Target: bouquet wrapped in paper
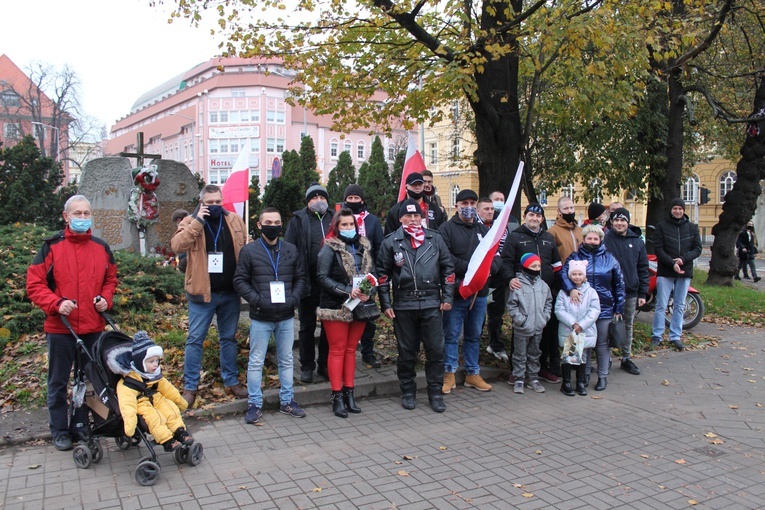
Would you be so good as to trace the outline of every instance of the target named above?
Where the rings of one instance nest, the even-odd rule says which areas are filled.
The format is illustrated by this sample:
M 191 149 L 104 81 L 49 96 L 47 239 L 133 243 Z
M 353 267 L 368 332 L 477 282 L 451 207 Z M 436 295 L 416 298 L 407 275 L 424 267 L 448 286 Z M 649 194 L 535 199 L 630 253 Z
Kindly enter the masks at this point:
M 374 288 L 378 286 L 378 282 L 374 275 L 368 273 L 359 281 L 356 287 L 362 293 L 370 297 Z M 360 303 L 360 298 L 349 298 L 343 304 L 347 309 L 352 310 Z

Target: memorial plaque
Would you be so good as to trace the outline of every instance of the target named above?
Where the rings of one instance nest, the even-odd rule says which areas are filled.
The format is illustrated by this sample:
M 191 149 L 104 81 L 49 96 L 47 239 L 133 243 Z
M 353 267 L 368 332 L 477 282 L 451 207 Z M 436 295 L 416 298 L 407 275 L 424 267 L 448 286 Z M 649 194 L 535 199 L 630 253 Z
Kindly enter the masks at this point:
M 148 229 L 146 243 L 148 249 L 157 247 L 170 249 L 170 239 L 176 230 L 176 225 L 171 218 L 173 212 L 178 209 L 184 209 L 192 213 L 198 202 L 199 190 L 196 178 L 185 164 L 176 161 L 164 160 L 154 160 L 152 163 L 157 165 L 160 184 L 155 192 L 159 203 L 159 221 Z
M 101 238 L 108 243 L 113 250 L 124 249 L 137 250 L 137 232 L 133 224 L 127 218 L 127 204 L 133 184 L 131 173 L 131 163 L 129 159 L 123 158 L 98 158 L 88 162 L 83 170 L 78 192 L 88 198 L 91 202 L 93 214 L 93 222 L 92 229 L 93 235 Z

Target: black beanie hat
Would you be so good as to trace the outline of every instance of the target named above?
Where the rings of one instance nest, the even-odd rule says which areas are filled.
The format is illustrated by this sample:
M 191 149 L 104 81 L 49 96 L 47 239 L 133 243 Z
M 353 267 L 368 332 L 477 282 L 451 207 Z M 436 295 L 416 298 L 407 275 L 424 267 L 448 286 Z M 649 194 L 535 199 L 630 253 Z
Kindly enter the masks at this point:
M 588 218 L 591 220 L 595 220 L 601 216 L 605 212 L 606 208 L 602 204 L 593 202 L 589 206 L 587 211 L 588 213 Z
M 619 208 L 612 212 L 610 216 L 611 222 L 615 219 L 621 218 L 625 220 L 629 223 L 630 221 L 630 215 L 629 211 L 625 208 Z
M 355 195 L 360 197 L 363 202 L 365 200 L 364 193 L 360 185 L 354 183 L 347 186 L 344 193 L 343 200 L 345 201 L 348 196 Z
M 305 202 L 308 203 L 313 197 L 318 196 L 323 196 L 328 202 L 329 198 L 326 188 L 317 183 L 312 183 L 310 187 L 307 190 L 305 196 Z
M 162 348 L 156 345 L 147 334 L 145 331 L 139 331 L 133 336 L 132 353 L 132 358 L 133 364 L 139 371 L 146 372 L 143 360 L 156 356 L 162 356 L 163 352 Z
M 684 211 L 686 207 L 685 201 L 681 198 L 675 198 L 670 201 L 670 202 L 669 206 L 670 212 L 673 207 L 678 206 L 682 207 Z

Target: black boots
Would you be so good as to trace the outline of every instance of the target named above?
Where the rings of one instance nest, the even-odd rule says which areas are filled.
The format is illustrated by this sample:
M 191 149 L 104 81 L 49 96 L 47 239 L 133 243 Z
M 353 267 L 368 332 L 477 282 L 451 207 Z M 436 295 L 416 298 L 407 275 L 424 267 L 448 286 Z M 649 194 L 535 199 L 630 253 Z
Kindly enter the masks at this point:
M 443 397 L 443 395 L 439 390 L 439 392 L 428 395 L 429 402 L 431 407 L 434 412 L 439 413 L 443 413 L 446 408 Z
M 411 410 L 415 409 L 416 405 L 415 395 L 407 393 L 402 395 L 401 403 L 404 409 Z
M 607 385 L 607 381 L 606 377 L 599 377 L 595 387 L 595 391 L 603 391 L 606 389 Z
M 560 390 L 564 395 L 572 397 L 576 395 L 572 387 L 571 380 L 571 365 L 566 363 L 561 365 L 562 381 L 561 385 Z
M 361 409 L 356 405 L 354 394 L 354 388 L 343 387 L 342 393 L 343 401 L 347 411 L 354 414 L 361 413 Z
M 339 417 L 344 418 L 348 418 L 348 413 L 345 406 L 343 395 L 341 391 L 332 391 L 332 398 L 331 396 L 333 410 L 334 414 Z
M 588 383 L 586 381 L 587 377 L 585 373 L 586 368 L 587 367 L 583 364 L 576 366 L 576 393 L 581 396 L 586 396 L 588 393 L 586 388 Z

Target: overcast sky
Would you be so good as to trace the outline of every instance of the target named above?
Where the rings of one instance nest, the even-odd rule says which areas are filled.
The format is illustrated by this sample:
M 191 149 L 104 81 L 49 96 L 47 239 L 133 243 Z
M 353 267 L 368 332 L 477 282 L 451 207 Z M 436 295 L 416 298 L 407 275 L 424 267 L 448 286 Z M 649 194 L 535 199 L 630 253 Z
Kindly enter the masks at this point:
M 67 63 L 78 75 L 81 82 L 81 102 L 85 113 L 99 119 L 109 128 L 118 119 L 126 115 L 137 98 L 150 89 L 219 53 L 216 43 L 206 30 L 192 28 L 186 20 L 178 20 L 168 25 L 169 11 L 167 7 L 149 8 L 149 0 L 3 0 L 0 12 L 0 54 L 5 54 L 25 72 L 31 62 L 38 61 L 60 68 Z M 172 0 L 165 0 L 172 5 Z

